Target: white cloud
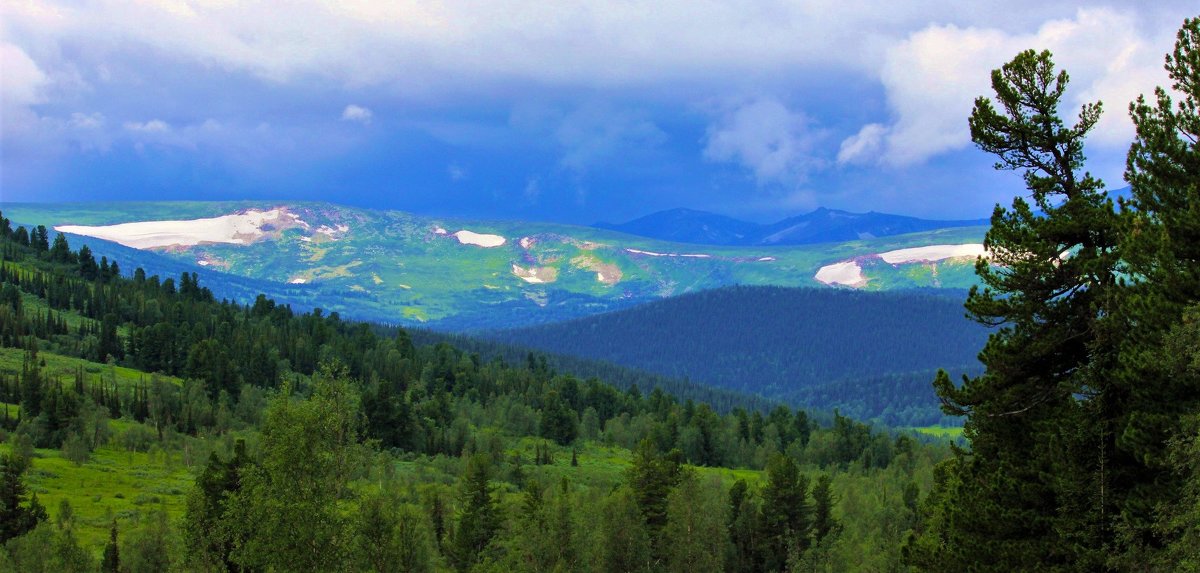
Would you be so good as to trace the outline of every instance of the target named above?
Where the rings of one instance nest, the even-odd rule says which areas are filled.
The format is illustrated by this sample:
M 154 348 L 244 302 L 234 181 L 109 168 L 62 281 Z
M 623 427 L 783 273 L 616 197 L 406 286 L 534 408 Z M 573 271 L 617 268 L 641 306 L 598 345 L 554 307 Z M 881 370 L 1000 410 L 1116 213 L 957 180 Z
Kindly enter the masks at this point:
M 893 166 L 916 164 L 936 155 L 971 145 L 967 121 L 975 97 L 991 94 L 988 70 L 998 67 L 1023 49 L 1049 49 L 1054 53 L 1057 66 L 1071 73 L 1071 86 L 1059 112 L 1066 118 L 1073 118 L 1083 103 L 1101 99 L 1107 108 L 1089 143 L 1122 147 L 1130 142 L 1134 131 L 1124 109 L 1135 96 L 1167 82 L 1161 67 L 1161 54 L 1170 41 L 1149 42 L 1139 34 L 1139 20 L 1133 13 L 1102 9 L 1079 9 L 1072 18 L 1048 21 L 1031 34 L 1011 34 L 996 28 L 961 27 L 953 25 L 931 25 L 913 34 L 890 50 L 880 73 L 894 121 L 882 129 L 869 125 L 843 142 L 839 160 L 846 163 L 864 159 L 870 140 L 863 137 L 880 138 L 878 160 Z
M 846 139 L 841 143 L 837 159 L 838 164 L 861 164 L 874 162 L 879 159 L 887 129 L 883 124 L 872 123 L 866 125 L 856 134 Z
M 27 106 L 44 101 L 41 92 L 48 82 L 47 76 L 23 49 L 11 43 L 0 43 L 0 68 L 3 72 L 0 82 L 0 97 L 5 108 L 12 106 Z
M 341 120 L 356 122 L 364 124 L 368 124 L 372 121 L 373 114 L 370 109 L 356 105 L 350 104 L 345 107 L 341 115 Z
M 453 182 L 458 182 L 467 179 L 468 175 L 467 170 L 456 164 L 451 164 L 447 166 L 447 174 Z
M 813 121 L 802 113 L 791 111 L 776 99 L 761 98 L 727 109 L 717 121 L 708 128 L 703 154 L 707 160 L 737 163 L 752 171 L 759 185 L 778 183 L 793 185 L 806 179 L 809 172 L 824 165 L 824 161 L 815 156 L 817 145 L 823 134 L 813 128 Z
M 991 26 L 1006 30 L 1029 29 L 1046 20 L 1071 14 L 1078 0 L 986 0 L 968 3 L 952 0 L 852 2 L 817 0 L 798 2 L 711 0 L 698 4 L 690 0 L 637 0 L 615 3 L 593 0 L 494 2 L 483 0 L 433 3 L 405 0 L 397 2 L 280 0 L 276 2 L 179 1 L 78 3 L 62 0 L 38 2 L 8 2 L 0 9 L 9 29 L 53 55 L 59 43 L 83 46 L 78 52 L 99 64 L 151 52 L 215 68 L 248 72 L 275 83 L 320 76 L 351 86 L 386 84 L 413 91 L 453 85 L 462 93 L 476 93 L 481 83 L 523 80 L 549 85 L 636 86 L 682 80 L 728 81 L 732 73 L 772 81 L 784 73 L 817 67 L 875 72 L 888 46 L 935 19 L 962 27 Z M 1176 13 L 1175 24 L 1195 10 L 1189 2 L 1170 0 L 1136 8 L 1144 13 Z
M 169 132 L 171 128 L 169 124 L 159 119 L 154 119 L 144 122 L 128 122 L 124 123 L 124 128 L 129 131 L 133 132 L 151 134 L 160 134 Z
M 105 124 L 105 118 L 103 114 L 99 113 L 86 114 L 80 112 L 76 112 L 71 114 L 70 125 L 75 128 L 93 130 L 102 128 Z

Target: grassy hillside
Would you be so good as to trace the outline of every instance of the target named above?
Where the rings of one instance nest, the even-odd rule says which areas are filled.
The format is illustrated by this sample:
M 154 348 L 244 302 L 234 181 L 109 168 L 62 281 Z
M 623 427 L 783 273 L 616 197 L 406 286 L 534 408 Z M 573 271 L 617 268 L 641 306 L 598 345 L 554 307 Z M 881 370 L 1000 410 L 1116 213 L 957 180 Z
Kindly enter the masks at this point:
M 729 285 L 823 286 L 813 278 L 823 265 L 862 256 L 866 291 L 929 286 L 964 288 L 974 283 L 971 265 L 964 262 L 877 264 L 870 255 L 895 249 L 945 243 L 979 243 L 983 227 L 944 229 L 877 239 L 788 247 L 734 247 L 683 245 L 587 227 L 507 221 L 472 221 L 424 217 L 393 211 L 373 211 L 325 204 L 280 203 L 121 203 L 74 205 L 3 205 L 4 211 L 14 222 L 54 226 L 69 225 L 100 226 L 142 221 L 189 220 L 284 207 L 290 216 L 288 228 L 267 228 L 264 236 L 244 244 L 215 243 L 136 250 L 95 239 L 86 240 L 95 251 L 157 273 L 196 271 L 217 294 L 246 300 L 261 291 L 302 308 L 318 307 L 356 318 L 457 330 L 543 323 L 602 312 L 675 295 Z M 504 238 L 504 245 L 489 247 L 461 242 L 454 234 L 461 231 Z

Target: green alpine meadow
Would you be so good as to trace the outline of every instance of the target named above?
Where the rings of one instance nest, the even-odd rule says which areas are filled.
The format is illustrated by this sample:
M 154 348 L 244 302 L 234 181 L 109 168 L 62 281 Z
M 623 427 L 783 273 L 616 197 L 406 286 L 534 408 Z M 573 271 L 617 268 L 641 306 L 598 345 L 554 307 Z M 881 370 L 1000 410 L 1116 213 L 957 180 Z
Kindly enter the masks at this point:
M 975 250 L 953 251 L 948 247 L 979 244 L 987 227 L 957 227 L 832 244 L 746 247 L 673 243 L 588 227 L 526 222 L 454 220 L 315 203 L 180 203 L 47 204 L 9 205 L 4 212 L 12 221 L 64 232 L 73 239 L 105 239 L 107 243 L 88 241 L 94 250 L 156 270 L 186 268 L 203 276 L 216 275 L 223 291 L 251 298 L 261 291 L 288 303 L 321 308 L 364 320 L 455 329 L 484 329 L 543 323 L 615 309 L 685 293 L 733 285 L 759 285 L 852 288 L 875 291 L 925 287 L 966 289 L 974 283 Z

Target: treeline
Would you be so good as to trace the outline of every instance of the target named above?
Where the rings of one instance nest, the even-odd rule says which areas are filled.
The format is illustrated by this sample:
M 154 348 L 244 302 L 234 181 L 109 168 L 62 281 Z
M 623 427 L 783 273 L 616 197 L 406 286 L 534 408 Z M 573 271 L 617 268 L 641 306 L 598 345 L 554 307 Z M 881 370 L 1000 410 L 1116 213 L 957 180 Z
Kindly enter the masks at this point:
M 497 332 L 487 335 L 495 340 L 561 354 L 586 357 L 747 393 L 752 393 L 817 410 L 841 409 L 891 425 L 926 425 L 942 419 L 938 400 L 927 387 L 932 377 L 917 385 L 907 384 L 905 392 L 880 392 L 879 379 L 921 371 L 932 373 L 939 367 L 958 364 L 965 373 L 978 364 L 976 354 L 987 338 L 987 330 L 967 319 L 958 299 L 921 292 L 858 292 L 846 290 L 740 286 L 691 293 L 619 311 L 554 324 Z
M 659 387 L 618 389 L 595 378 L 582 380 L 555 372 L 544 356 L 528 354 L 519 363 L 484 359 L 445 344 L 415 346 L 407 332 L 343 320 L 335 313 L 298 313 L 261 296 L 249 305 L 218 299 L 191 274 L 163 279 L 136 269 L 126 277 L 114 261 L 96 260 L 86 245 L 73 252 L 61 234 L 49 241 L 44 227 L 30 232 L 0 220 L 0 341 L 24 353 L 22 371 L 0 381 L 3 401 L 20 405 L 3 423 L 12 445 L 2 462 L 7 488 L 2 505 L 18 516 L 4 539 L 9 563 L 20 569 L 78 570 L 91 556 L 72 549 L 72 509 L 60 506 L 53 524 L 40 504 L 19 485 L 34 447 L 55 449 L 80 464 L 98 447 L 174 449 L 191 465 L 207 458 L 181 524 L 151 515 L 114 529 L 104 562 L 131 571 L 134 563 L 216 570 L 378 570 L 402 553 L 416 571 L 428 566 L 466 570 L 567 568 L 608 563 L 598 570 L 659 570 L 704 561 L 719 570 L 772 571 L 805 560 L 829 564 L 861 553 L 848 544 L 836 550 L 832 539 L 883 541 L 876 558 L 897 561 L 900 537 L 911 526 L 918 484 L 942 450 L 835 415 L 827 426 L 815 422 L 802 410 L 731 407 L 719 413 L 708 403 L 674 397 Z M 844 493 L 882 482 L 911 494 L 869 506 L 871 511 L 892 511 L 884 540 L 874 519 L 834 521 L 835 480 L 845 480 Z M 577 481 L 547 483 L 547 467 L 576 467 L 587 443 L 633 451 L 633 467 L 606 481 L 581 468 Z M 118 384 L 114 376 L 78 369 L 66 378 L 45 373 L 40 355 L 51 353 L 139 369 L 150 374 L 135 382 Z M 736 485 L 703 477 L 687 466 L 765 469 L 766 478 Z M 433 464 L 461 477 L 454 484 L 397 474 L 397 459 Z M 107 422 L 119 418 L 126 429 L 114 435 Z M 233 433 L 246 436 L 245 446 L 232 446 Z M 537 540 L 551 530 L 560 538 Z

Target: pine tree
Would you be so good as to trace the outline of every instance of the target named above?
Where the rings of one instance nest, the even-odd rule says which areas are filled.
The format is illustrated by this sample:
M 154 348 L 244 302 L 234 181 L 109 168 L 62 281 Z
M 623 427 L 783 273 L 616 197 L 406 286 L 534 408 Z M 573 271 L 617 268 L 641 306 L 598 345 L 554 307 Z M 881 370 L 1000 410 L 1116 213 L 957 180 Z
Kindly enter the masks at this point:
M 997 205 L 985 243 L 992 260 L 979 260 L 975 268 L 984 288 L 972 288 L 966 304 L 970 317 L 996 328 L 980 356 L 987 372 L 956 387 L 942 371 L 934 383 L 948 413 L 967 416 L 964 433 L 971 443 L 971 451 L 959 450 L 947 466 L 956 476 L 940 483 L 953 489 L 935 497 L 946 501 L 938 529 L 909 549 L 916 565 L 932 570 L 958 570 L 980 564 L 1011 570 L 1073 567 L 1084 570 L 1097 568 L 1107 536 L 1104 462 L 1112 455 L 1099 421 L 1111 416 L 1112 405 L 1102 393 L 1106 371 L 1114 354 L 1114 342 L 1103 337 L 1105 312 L 1115 284 L 1117 217 L 1100 180 L 1082 172 L 1084 138 L 1100 117 L 1100 103 L 1084 105 L 1075 124 L 1067 127 L 1057 114 L 1069 77 L 1055 68 L 1050 53 L 1028 50 L 991 74 L 999 111 L 988 98 L 978 98 L 969 122 L 973 142 L 998 157 L 997 169 L 1021 170 L 1034 204 L 1017 197 L 1009 210 Z
M 55 238 L 53 243 L 49 251 L 49 261 L 54 262 L 68 264 L 75 262 L 74 254 L 70 249 L 68 242 L 64 234 L 58 233 Z
M 1190 351 L 1177 345 L 1180 335 L 1195 328 L 1185 313 L 1200 297 L 1200 17 L 1185 20 L 1165 66 L 1178 100 L 1160 86 L 1149 101 L 1143 96 L 1129 106 L 1137 136 L 1129 151 L 1126 178 L 1132 186 L 1122 251 L 1128 263 L 1129 288 L 1124 289 L 1120 308 L 1129 327 L 1122 330 L 1125 342 L 1120 355 L 1121 370 L 1112 387 L 1113 399 L 1123 405 L 1121 413 L 1111 423 L 1119 457 L 1110 466 L 1116 480 L 1112 493 L 1119 522 L 1124 564 L 1143 562 L 1143 553 L 1173 542 L 1171 534 L 1165 541 L 1155 527 L 1154 508 L 1169 509 L 1179 502 L 1188 476 L 1172 460 L 1169 444 L 1192 439 L 1183 421 L 1200 411 L 1200 380 L 1176 363 Z
M 659 454 L 650 439 L 645 437 L 637 446 L 633 453 L 633 460 L 627 472 L 626 481 L 633 492 L 643 516 L 649 533 L 656 560 L 661 560 L 663 552 L 660 542 L 660 534 L 667 521 L 667 499 L 670 492 L 679 482 L 682 477 L 682 455 L 677 449 L 664 456 Z

